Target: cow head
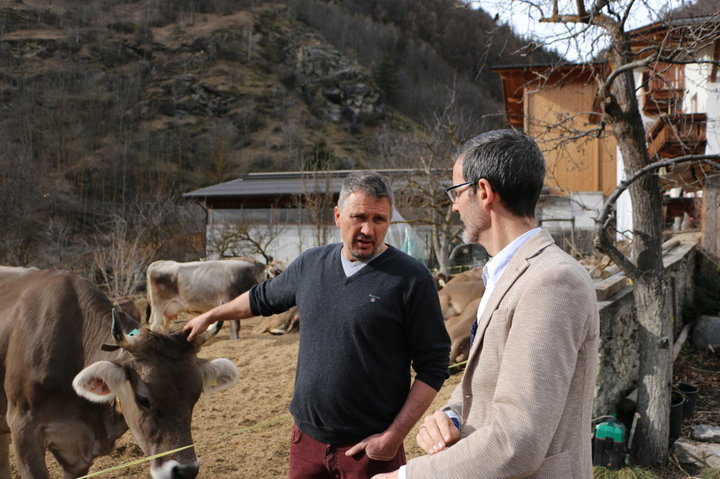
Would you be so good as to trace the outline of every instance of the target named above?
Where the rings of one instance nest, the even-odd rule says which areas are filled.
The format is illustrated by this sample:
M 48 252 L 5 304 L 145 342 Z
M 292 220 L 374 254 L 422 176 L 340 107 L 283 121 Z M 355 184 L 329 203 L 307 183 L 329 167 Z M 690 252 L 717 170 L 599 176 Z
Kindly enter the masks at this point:
M 202 392 L 211 393 L 229 388 L 238 381 L 238 370 L 229 359 L 204 360 L 196 357 L 199 347 L 209 336 L 217 333 L 219 326 L 210 328 L 205 336 L 191 343 L 187 341 L 185 333 L 163 334 L 144 329 L 137 334 L 127 334 L 113 313 L 112 335 L 117 345 L 124 350 L 116 361 L 98 361 L 88 366 L 77 374 L 73 381 L 73 386 L 77 394 L 93 402 L 109 403 L 116 401 L 137 442 L 146 455 L 154 455 L 193 444 L 191 433 L 191 421 L 193 408 Z M 151 461 L 151 472 L 153 479 L 183 479 L 196 477 L 200 465 L 194 449 L 190 447 Z
M 263 276 L 264 277 L 258 280 L 261 281 L 264 279 L 271 279 L 276 277 L 285 270 L 285 263 L 279 260 L 273 260 L 267 263 L 264 267 Z

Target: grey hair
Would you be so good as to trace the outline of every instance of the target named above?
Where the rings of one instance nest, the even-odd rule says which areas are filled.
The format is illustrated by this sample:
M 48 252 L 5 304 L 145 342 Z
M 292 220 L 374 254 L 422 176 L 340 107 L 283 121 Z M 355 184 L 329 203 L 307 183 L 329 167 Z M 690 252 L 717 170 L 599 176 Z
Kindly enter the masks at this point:
M 387 198 L 392 211 L 394 201 L 392 189 L 388 178 L 375 172 L 353 172 L 345 178 L 341 187 L 337 204 L 339 209 L 343 208 L 349 195 L 357 191 L 361 191 L 378 199 Z
M 515 215 L 534 217 L 535 208 L 544 183 L 546 169 L 543 154 L 534 140 L 522 131 L 511 129 L 488 131 L 474 137 L 461 146 L 456 153 L 455 159 L 463 158 L 463 175 L 465 180 L 473 184 L 473 189 L 476 190 L 479 179 L 484 178 L 489 182 L 493 190 L 499 193 L 502 205 Z

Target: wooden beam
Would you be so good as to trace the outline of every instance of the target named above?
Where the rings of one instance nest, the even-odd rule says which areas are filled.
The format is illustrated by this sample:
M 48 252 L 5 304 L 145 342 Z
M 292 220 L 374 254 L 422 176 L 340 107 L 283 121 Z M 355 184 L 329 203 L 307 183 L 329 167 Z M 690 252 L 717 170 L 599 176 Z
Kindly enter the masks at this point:
M 603 301 L 608 299 L 623 289 L 627 284 L 627 278 L 624 273 L 621 272 L 607 278 L 595 284 L 596 295 L 597 301 Z

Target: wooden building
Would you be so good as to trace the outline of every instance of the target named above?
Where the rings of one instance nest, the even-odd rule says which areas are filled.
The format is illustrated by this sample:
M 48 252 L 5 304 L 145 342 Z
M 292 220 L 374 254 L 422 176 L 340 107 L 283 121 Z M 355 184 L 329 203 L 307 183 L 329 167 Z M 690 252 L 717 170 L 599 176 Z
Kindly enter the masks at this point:
M 573 64 L 521 66 L 499 66 L 493 69 L 500 76 L 503 86 L 507 122 L 514 127 L 522 129 L 535 138 L 544 152 L 548 166 L 546 185 L 552 193 L 568 197 L 581 192 L 597 192 L 607 197 L 625 176 L 623 161 L 611 130 L 602 126 L 596 96 L 597 90 L 596 77 L 606 78 L 613 68 L 603 63 Z M 718 85 L 718 61 L 720 57 L 720 24 L 713 18 L 693 18 L 659 22 L 628 32 L 632 48 L 639 60 L 661 47 L 678 59 L 676 63 L 651 62 L 634 70 L 641 116 L 645 127 L 648 150 L 651 162 L 687 155 L 720 153 L 720 89 Z M 685 163 L 658 171 L 665 192 L 666 226 L 677 222 L 678 215 L 689 216 L 697 221 L 699 214 L 694 209 L 698 192 L 703 189 L 705 177 L 710 168 L 707 164 Z M 626 192 L 617 203 L 618 231 L 632 231 L 631 208 L 629 197 Z M 701 34 L 705 35 L 703 44 L 692 44 Z
M 600 116 L 595 100 L 597 87 L 593 78 L 605 68 L 602 64 L 565 64 L 567 65 L 500 66 L 493 69 L 500 77 L 502 82 L 508 123 L 512 126 L 523 130 L 536 140 L 544 153 L 548 170 L 546 185 L 552 193 L 565 196 L 577 192 L 601 192 L 605 197 L 616 188 L 616 144 L 614 138 L 599 122 Z

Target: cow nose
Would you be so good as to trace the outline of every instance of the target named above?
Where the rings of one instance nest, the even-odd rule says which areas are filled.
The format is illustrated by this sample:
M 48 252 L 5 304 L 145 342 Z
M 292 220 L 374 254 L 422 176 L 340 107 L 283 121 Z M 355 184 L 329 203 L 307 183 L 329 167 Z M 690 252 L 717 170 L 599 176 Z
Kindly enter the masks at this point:
M 195 463 L 189 464 L 179 464 L 172 468 L 172 479 L 193 479 L 197 476 L 199 469 L 199 465 Z

